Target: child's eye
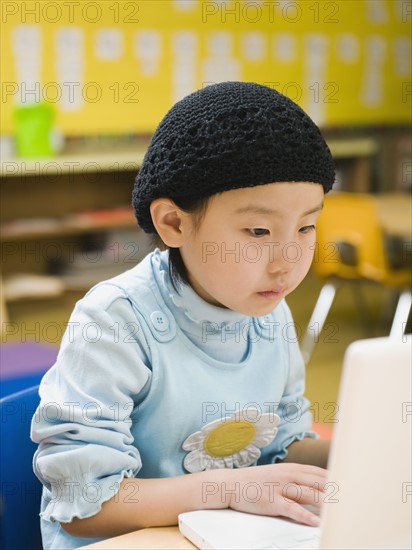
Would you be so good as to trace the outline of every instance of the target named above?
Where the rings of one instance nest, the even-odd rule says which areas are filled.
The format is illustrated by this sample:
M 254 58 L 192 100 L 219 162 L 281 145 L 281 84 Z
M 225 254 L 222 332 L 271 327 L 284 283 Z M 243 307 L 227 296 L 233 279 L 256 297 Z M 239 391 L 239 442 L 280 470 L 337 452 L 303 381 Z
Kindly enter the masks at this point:
M 316 229 L 314 225 L 308 225 L 310 226 L 305 226 L 299 229 L 300 233 L 306 234 Z
M 266 229 L 262 228 L 249 228 L 248 230 L 250 234 L 251 234 L 255 237 L 261 237 L 268 234 L 270 232 Z

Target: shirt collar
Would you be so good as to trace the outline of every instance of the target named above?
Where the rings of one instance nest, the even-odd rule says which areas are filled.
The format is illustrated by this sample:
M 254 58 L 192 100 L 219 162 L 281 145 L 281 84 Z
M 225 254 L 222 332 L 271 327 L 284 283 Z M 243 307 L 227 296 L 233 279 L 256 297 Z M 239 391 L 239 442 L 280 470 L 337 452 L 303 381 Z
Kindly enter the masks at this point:
M 214 328 L 214 334 L 218 335 L 223 330 L 243 326 L 250 318 L 247 316 L 227 308 L 215 306 L 207 302 L 197 294 L 189 284 L 176 283 L 178 291 L 174 288 L 170 278 L 169 269 L 169 254 L 168 250 L 162 252 L 157 249 L 153 255 L 153 263 L 156 280 L 163 298 L 170 309 L 172 310 L 177 322 L 182 329 L 189 332 L 196 332 L 203 329 L 205 323 L 211 324 Z

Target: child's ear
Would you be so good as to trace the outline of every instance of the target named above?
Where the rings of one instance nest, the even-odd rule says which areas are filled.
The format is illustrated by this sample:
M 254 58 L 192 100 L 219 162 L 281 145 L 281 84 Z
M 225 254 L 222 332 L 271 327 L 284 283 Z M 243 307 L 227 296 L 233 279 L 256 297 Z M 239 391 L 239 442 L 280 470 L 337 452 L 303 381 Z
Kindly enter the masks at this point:
M 187 215 L 170 199 L 164 198 L 160 198 L 153 201 L 150 206 L 150 210 L 153 223 L 159 235 L 164 243 L 170 247 L 177 248 L 183 245 L 183 232 L 182 223 Z

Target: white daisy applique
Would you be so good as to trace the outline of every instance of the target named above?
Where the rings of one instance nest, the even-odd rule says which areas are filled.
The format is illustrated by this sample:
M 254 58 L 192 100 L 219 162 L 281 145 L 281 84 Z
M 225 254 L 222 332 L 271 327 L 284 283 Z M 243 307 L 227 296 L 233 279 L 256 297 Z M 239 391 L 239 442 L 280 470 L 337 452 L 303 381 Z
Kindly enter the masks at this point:
M 185 456 L 184 467 L 188 472 L 193 473 L 205 470 L 221 468 L 246 467 L 252 465 L 261 455 L 260 449 L 271 443 L 277 433 L 280 420 L 279 416 L 274 413 L 261 413 L 260 409 L 249 407 L 236 412 L 234 415 L 213 421 L 203 426 L 201 430 L 192 434 L 184 441 L 182 448 L 186 451 L 191 451 Z

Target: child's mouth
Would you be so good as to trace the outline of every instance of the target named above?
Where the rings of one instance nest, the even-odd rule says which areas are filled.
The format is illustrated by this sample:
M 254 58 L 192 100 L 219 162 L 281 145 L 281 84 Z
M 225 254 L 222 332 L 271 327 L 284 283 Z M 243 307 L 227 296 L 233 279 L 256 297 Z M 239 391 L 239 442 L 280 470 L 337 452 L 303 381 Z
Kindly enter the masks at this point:
M 286 289 L 280 288 L 279 289 L 275 289 L 261 292 L 258 292 L 259 295 L 265 298 L 270 299 L 278 299 L 284 294 L 285 290 Z

